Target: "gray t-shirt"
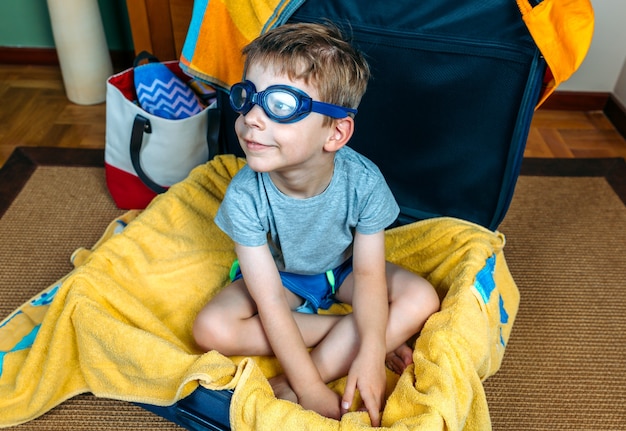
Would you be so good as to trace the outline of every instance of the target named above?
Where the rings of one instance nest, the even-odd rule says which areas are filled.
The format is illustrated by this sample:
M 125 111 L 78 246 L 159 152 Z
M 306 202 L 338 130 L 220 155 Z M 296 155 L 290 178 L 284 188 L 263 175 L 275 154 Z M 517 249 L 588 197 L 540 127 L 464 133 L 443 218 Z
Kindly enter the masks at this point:
M 352 255 L 352 246 L 355 230 L 364 234 L 372 234 L 387 228 L 398 216 L 399 208 L 380 170 L 369 160 L 350 148 L 344 147 L 335 153 L 335 165 L 332 179 L 325 191 L 314 197 L 303 199 L 289 197 L 276 188 L 267 173 L 258 173 L 246 166 L 233 178 L 215 219 L 218 226 L 238 244 L 254 247 L 268 244 L 279 270 L 299 274 L 320 274 L 337 267 Z

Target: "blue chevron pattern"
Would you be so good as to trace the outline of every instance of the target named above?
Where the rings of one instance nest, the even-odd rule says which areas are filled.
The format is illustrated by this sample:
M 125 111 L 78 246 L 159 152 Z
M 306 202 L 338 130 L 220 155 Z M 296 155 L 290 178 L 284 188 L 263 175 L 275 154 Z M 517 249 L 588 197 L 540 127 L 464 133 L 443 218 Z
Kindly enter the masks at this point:
M 189 117 L 197 114 L 202 111 L 202 106 L 199 100 L 191 88 L 187 85 L 165 66 L 157 63 L 137 67 L 135 71 L 135 82 L 137 95 L 140 106 L 149 113 L 163 118 L 174 119 L 180 119 Z

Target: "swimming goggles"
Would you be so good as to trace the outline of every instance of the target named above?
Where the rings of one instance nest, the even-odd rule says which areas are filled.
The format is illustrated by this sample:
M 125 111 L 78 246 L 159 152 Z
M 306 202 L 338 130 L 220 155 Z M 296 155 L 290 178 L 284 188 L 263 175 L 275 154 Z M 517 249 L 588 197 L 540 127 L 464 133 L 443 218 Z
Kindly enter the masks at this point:
M 237 113 L 245 115 L 252 109 L 254 104 L 259 105 L 270 119 L 279 123 L 292 123 L 301 120 L 311 112 L 319 113 L 334 118 L 344 118 L 350 114 L 356 114 L 358 110 L 331 104 L 312 100 L 306 93 L 296 88 L 285 85 L 273 85 L 263 91 L 257 92 L 253 83 L 248 80 L 232 85 L 230 92 L 230 104 Z

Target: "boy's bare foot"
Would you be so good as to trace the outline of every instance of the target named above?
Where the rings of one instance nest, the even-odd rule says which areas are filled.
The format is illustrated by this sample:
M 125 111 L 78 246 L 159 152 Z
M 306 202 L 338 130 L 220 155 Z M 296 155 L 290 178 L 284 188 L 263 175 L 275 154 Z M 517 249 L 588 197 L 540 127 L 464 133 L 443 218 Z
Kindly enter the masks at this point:
M 285 375 L 283 374 L 269 379 L 270 384 L 276 397 L 280 399 L 291 401 L 298 404 L 298 399 L 295 393 L 292 389 Z
M 387 354 L 385 362 L 386 366 L 391 370 L 398 374 L 402 374 L 402 373 L 409 365 L 413 363 L 412 354 L 413 356 L 413 350 L 407 344 L 403 344 L 392 352 Z

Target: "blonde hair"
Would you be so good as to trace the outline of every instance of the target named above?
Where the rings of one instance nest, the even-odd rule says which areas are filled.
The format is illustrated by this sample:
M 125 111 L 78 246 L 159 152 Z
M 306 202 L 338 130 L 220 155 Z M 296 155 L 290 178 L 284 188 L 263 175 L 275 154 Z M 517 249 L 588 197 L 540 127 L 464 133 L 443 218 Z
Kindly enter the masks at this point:
M 243 71 L 247 71 L 251 64 L 271 66 L 280 74 L 284 74 L 293 80 L 302 80 L 308 85 L 312 85 L 317 88 L 321 101 L 351 108 L 357 108 L 366 89 L 370 74 L 369 67 L 363 55 L 348 42 L 337 27 L 331 24 L 295 23 L 277 27 L 258 37 L 245 47 L 242 52 L 246 57 Z

